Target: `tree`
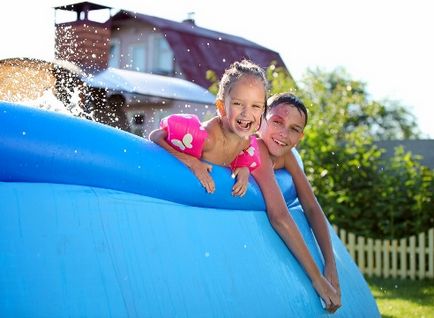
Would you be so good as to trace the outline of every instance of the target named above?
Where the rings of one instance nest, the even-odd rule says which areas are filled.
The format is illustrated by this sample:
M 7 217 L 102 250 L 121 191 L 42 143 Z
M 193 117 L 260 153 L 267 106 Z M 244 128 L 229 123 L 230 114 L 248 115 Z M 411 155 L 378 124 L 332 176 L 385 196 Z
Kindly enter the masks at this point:
M 413 234 L 433 226 L 434 219 L 432 215 L 433 171 L 421 165 L 417 157 L 398 149 L 394 157 L 386 160 L 382 156 L 383 149 L 379 149 L 375 144 L 374 140 L 385 139 L 416 138 L 419 133 L 416 127 L 414 117 L 407 108 L 396 102 L 372 100 L 366 90 L 366 84 L 353 80 L 342 68 L 329 73 L 318 70 L 308 70 L 298 88 L 288 74 L 272 65 L 267 70 L 273 93 L 284 91 L 292 91 L 303 100 L 309 111 L 309 122 L 305 132 L 305 137 L 299 148 L 305 167 L 305 171 L 311 182 L 318 199 L 331 222 L 350 231 L 372 237 L 386 237 L 391 238 Z

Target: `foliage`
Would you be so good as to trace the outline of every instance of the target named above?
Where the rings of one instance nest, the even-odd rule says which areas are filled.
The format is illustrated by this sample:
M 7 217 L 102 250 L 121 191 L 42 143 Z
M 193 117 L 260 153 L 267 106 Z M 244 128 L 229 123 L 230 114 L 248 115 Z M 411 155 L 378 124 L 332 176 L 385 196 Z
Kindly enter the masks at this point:
M 208 89 L 212 94 L 217 95 L 219 86 L 219 82 L 218 77 L 214 71 L 210 70 L 209 69 L 206 73 L 206 79 L 212 83 L 210 87 Z
M 297 88 L 289 75 L 272 66 L 267 70 L 272 87 L 272 92 L 292 91 L 303 100 L 309 111 L 309 123 L 305 130 L 305 137 L 299 148 L 308 175 L 318 199 L 331 222 L 354 233 L 372 237 L 395 238 L 417 233 L 433 226 L 434 222 L 432 197 L 433 193 L 433 171 L 421 165 L 417 157 L 398 149 L 391 159 L 382 158 L 383 149 L 379 149 L 375 144 L 375 140 L 384 139 L 414 138 L 418 136 L 413 117 L 406 108 L 395 103 L 372 101 L 367 94 L 365 84 L 353 80 L 341 69 L 330 73 L 309 70 L 302 82 L 302 88 Z

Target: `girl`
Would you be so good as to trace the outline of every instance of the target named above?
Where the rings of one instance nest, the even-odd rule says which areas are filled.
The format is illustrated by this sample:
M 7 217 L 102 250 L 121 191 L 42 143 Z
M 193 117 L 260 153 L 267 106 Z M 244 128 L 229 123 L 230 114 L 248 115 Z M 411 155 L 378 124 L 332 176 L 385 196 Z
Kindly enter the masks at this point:
M 233 64 L 225 72 L 220 82 L 216 103 L 218 115 L 203 123 L 194 115 L 186 115 L 178 114 L 168 116 L 162 120 L 160 129 L 150 132 L 149 139 L 158 144 L 176 157 L 188 167 L 189 167 L 209 193 L 215 192 L 215 184 L 209 173 L 213 167 L 208 162 L 224 166 L 231 166 L 238 181 L 234 187 L 234 194 L 238 195 L 240 191 L 238 184 L 247 185 L 249 170 L 239 173 L 239 167 L 248 167 L 251 171 L 260 165 L 256 139 L 253 135 L 259 128 L 265 108 L 268 83 L 263 69 L 250 61 L 244 60 Z
M 257 141 L 253 134 L 260 128 L 265 109 L 267 88 L 268 83 L 263 69 L 248 61 L 244 60 L 233 64 L 226 70 L 220 82 L 216 103 L 218 112 L 217 116 L 201 124 L 195 115 L 172 115 L 162 120 L 161 128 L 151 132 L 149 138 L 175 156 L 193 171 L 207 191 L 211 193 L 216 189 L 210 174 L 211 166 L 208 162 L 215 164 L 231 167 L 237 179 L 233 189 L 234 196 L 243 194 L 248 180 L 249 172 L 253 172 L 264 196 L 267 208 L 267 214 L 273 226 L 304 268 L 312 281 L 314 287 L 324 301 L 328 310 L 333 310 L 332 304 L 337 302 L 337 293 L 320 272 L 308 250 L 306 245 L 295 223 L 289 213 L 287 207 L 275 180 L 271 160 L 265 144 L 261 142 L 261 153 L 259 155 Z M 260 164 L 264 158 L 265 165 Z

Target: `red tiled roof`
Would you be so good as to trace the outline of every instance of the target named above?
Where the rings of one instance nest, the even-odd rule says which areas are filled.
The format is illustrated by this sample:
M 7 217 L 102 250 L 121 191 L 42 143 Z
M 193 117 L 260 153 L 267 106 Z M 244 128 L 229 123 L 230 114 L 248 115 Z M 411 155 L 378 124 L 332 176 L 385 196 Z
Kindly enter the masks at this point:
M 173 51 L 177 62 L 187 80 L 194 82 L 207 89 L 211 83 L 206 79 L 205 75 L 207 70 L 213 70 L 219 78 L 232 62 L 245 58 L 249 59 L 265 68 L 269 66 L 272 62 L 276 62 L 277 66 L 281 66 L 287 69 L 283 61 L 278 53 L 238 36 L 231 35 L 199 27 L 191 22 L 177 22 L 152 16 L 121 10 L 111 18 L 112 23 L 127 19 L 132 19 L 152 25 L 159 31 L 165 35 L 169 44 Z

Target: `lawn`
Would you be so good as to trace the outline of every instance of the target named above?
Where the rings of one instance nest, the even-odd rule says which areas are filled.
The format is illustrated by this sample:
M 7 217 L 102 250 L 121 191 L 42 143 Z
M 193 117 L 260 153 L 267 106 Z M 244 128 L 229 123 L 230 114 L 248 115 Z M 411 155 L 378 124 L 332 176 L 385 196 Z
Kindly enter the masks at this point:
M 387 278 L 389 279 L 367 278 L 367 281 L 372 292 L 375 298 L 381 314 L 385 318 L 405 318 L 409 317 L 428 318 L 434 317 L 434 280 L 406 280 Z

